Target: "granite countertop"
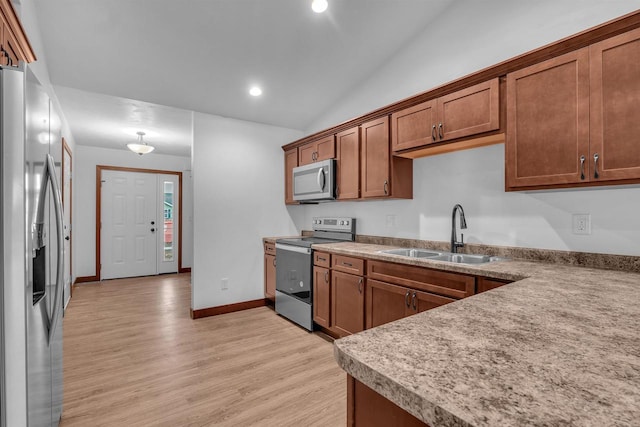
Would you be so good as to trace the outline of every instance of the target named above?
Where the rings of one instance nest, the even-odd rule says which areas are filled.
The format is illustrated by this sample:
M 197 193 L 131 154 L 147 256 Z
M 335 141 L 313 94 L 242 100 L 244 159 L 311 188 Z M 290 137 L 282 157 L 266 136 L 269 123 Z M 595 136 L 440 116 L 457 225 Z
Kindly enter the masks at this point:
M 512 284 L 335 341 L 334 353 L 339 365 L 349 374 L 431 426 L 552 426 L 565 425 L 588 426 L 639 426 L 640 420 L 640 274 L 515 260 L 473 266 L 407 258 L 377 253 L 390 246 L 349 243 L 319 245 L 315 247 L 335 253 L 416 265 L 463 273 L 515 280 Z

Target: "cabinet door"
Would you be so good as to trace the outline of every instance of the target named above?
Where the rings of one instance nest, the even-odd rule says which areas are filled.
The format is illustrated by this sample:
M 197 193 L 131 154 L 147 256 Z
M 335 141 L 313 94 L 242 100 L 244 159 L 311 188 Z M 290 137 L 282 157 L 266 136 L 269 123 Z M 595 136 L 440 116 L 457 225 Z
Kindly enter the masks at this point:
M 276 273 L 276 258 L 274 255 L 264 254 L 264 284 L 265 288 L 264 292 L 266 298 L 275 299 Z
M 2 58 L 2 65 L 10 65 L 16 67 L 19 65 L 20 56 L 18 48 L 18 43 L 15 37 L 11 31 L 8 25 L 4 24 L 2 27 L 2 47 L 4 51 L 4 54 Z
M 334 134 L 330 136 L 316 142 L 315 145 L 316 156 L 315 157 L 315 161 L 320 161 L 335 158 L 336 155 L 335 150 L 335 139 Z
M 298 166 L 298 149 L 294 148 L 285 152 L 285 204 L 294 204 L 298 203 L 293 199 L 293 169 Z
M 392 149 L 394 152 L 426 145 L 437 141 L 438 136 L 436 125 L 436 100 L 431 100 L 392 114 L 391 117 L 391 133 Z
M 331 294 L 330 270 L 327 268 L 314 266 L 313 273 L 313 318 L 314 322 L 323 327 L 328 328 L 330 327 Z
M 372 197 L 389 197 L 391 190 L 391 183 L 389 178 L 390 164 L 390 157 L 388 117 L 385 117 L 365 123 L 361 127 L 361 194 L 363 198 Z
M 455 299 L 445 297 L 425 292 L 417 291 L 412 291 L 411 299 L 410 304 L 410 309 L 412 310 L 410 314 L 414 314 L 429 310 L 449 303 L 456 301 Z
M 548 186 L 583 182 L 588 177 L 589 169 L 588 157 L 589 151 L 589 52 L 587 47 L 543 62 L 507 75 L 507 136 L 505 148 L 506 158 L 506 185 L 508 189 L 531 186 Z M 585 159 L 582 165 L 580 160 L 583 155 Z
M 589 161 L 591 170 L 590 177 L 591 181 L 640 179 L 640 29 L 632 31 L 590 46 L 591 110 L 590 135 L 591 141 Z M 595 161 L 596 154 L 599 160 Z
M 342 337 L 351 334 L 364 330 L 364 278 L 361 276 L 357 276 L 336 271 L 332 271 L 331 276 L 331 329 Z
M 314 143 L 308 143 L 303 145 L 298 148 L 298 165 L 301 166 L 308 164 L 313 163 L 315 158 L 316 144 Z
M 371 328 L 400 319 L 407 316 L 410 305 L 412 291 L 406 288 L 374 280 L 368 279 L 366 289 L 366 329 Z
M 348 199 L 355 199 L 359 198 L 360 192 L 360 128 L 356 127 L 337 134 L 337 186 L 336 188 L 337 198 L 341 200 Z
M 499 117 L 499 80 L 497 78 L 439 98 L 437 104 L 438 119 L 437 130 L 438 140 L 442 141 L 471 136 L 499 129 L 500 124 Z

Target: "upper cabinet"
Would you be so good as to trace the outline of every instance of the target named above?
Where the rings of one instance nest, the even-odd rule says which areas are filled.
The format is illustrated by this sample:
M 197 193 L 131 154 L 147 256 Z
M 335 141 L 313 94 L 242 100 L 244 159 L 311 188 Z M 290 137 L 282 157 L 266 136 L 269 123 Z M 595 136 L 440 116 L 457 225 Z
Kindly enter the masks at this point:
M 392 114 L 391 120 L 393 152 L 416 148 L 435 143 L 471 137 L 500 129 L 500 86 L 498 78 L 413 106 Z
M 590 46 L 590 87 L 591 91 L 590 108 L 590 157 L 589 161 L 592 166 L 590 177 L 591 181 L 632 180 L 640 180 L 640 29 L 638 29 Z
M 335 139 L 333 135 L 331 136 L 307 143 L 299 147 L 298 152 L 299 159 L 298 160 L 298 165 L 300 166 L 324 160 L 335 158 Z
M 284 161 L 285 165 L 285 204 L 298 204 L 293 198 L 293 169 L 298 166 L 298 148 L 294 148 L 289 150 L 285 151 L 285 157 Z
M 522 69 L 507 76 L 507 131 L 506 152 L 507 188 L 576 183 L 589 175 L 589 164 L 586 158 L 589 150 L 589 68 L 588 49 L 586 48 Z
M 35 54 L 29 42 L 21 24 L 10 1 L 8 0 L 0 0 L 0 65 L 5 66 L 18 66 L 20 60 L 29 63 L 36 60 Z
M 507 99 L 506 184 L 508 190 L 582 186 L 636 182 L 640 180 L 640 123 L 637 119 L 640 115 L 640 28 L 507 75 Z
M 336 196 L 338 200 L 357 199 L 360 197 L 360 127 L 354 127 L 354 128 L 344 131 L 336 135 L 336 149 L 337 153 L 336 162 L 337 177 Z
M 361 125 L 361 198 L 383 198 L 387 197 L 400 198 L 412 198 L 412 181 L 413 173 L 412 160 L 393 156 L 391 152 L 389 134 L 389 118 L 387 116 L 370 121 Z

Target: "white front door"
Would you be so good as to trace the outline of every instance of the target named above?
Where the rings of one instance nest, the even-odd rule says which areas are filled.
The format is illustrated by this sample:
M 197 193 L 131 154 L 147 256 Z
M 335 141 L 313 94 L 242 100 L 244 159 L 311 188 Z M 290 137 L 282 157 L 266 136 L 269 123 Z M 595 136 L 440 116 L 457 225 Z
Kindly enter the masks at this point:
M 103 170 L 101 180 L 101 279 L 106 279 L 152 275 L 157 274 L 157 249 L 159 232 L 157 194 L 157 174 Z

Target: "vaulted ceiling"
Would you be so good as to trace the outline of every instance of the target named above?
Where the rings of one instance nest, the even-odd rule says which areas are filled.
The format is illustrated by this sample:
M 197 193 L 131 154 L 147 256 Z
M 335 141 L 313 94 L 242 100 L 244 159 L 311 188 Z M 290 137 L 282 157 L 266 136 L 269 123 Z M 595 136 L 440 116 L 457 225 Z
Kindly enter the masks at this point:
M 178 131 L 189 119 L 189 110 L 303 130 L 384 63 L 393 59 L 394 54 L 417 35 L 454 0 L 330 0 L 327 12 L 318 15 L 311 10 L 311 0 L 112 0 L 90 1 L 66 0 L 35 0 L 49 73 L 77 144 L 124 147 L 123 129 L 146 128 L 151 131 L 148 141 L 153 142 L 153 133 L 165 138 L 169 147 L 174 139 L 178 146 L 158 152 L 188 155 Z M 250 85 L 260 85 L 264 92 L 260 98 L 248 95 Z

